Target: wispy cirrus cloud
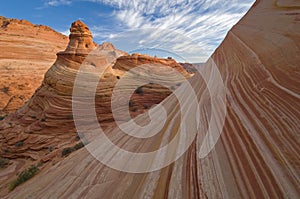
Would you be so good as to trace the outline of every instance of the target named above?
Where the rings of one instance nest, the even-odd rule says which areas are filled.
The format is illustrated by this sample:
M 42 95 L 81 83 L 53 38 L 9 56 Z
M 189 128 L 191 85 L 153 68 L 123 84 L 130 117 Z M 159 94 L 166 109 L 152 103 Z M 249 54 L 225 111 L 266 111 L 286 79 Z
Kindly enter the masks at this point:
M 233 25 L 237 23 L 239 19 L 243 16 L 253 3 L 255 0 L 230 0 L 226 1 L 220 0 L 164 0 L 166 1 L 158 0 L 91 0 L 89 1 L 105 4 L 114 7 L 114 17 L 124 25 L 123 30 L 151 29 L 148 35 L 143 33 L 144 38 L 140 38 L 143 44 L 151 43 L 152 47 L 158 47 L 161 45 L 155 45 L 155 40 L 157 44 L 167 41 L 172 41 L 172 44 L 169 48 L 169 50 L 177 53 L 182 53 L 188 50 L 193 51 L 196 45 L 199 52 L 199 59 L 193 59 L 193 61 L 204 62 L 224 38 L 226 34 Z M 190 38 L 193 40 L 193 45 L 186 46 L 186 42 L 182 41 L 183 37 Z M 178 36 L 177 42 L 174 34 L 169 34 L 170 30 L 185 36 Z M 140 37 L 136 35 L 133 39 L 135 40 Z M 141 41 L 135 41 L 140 45 Z M 168 37 L 167 34 L 172 35 L 172 37 Z M 153 30 L 158 30 L 154 33 L 153 35 Z
M 46 1 L 44 5 L 45 6 L 56 6 L 65 5 L 69 5 L 73 2 L 70 0 L 48 0 L 50 1 Z

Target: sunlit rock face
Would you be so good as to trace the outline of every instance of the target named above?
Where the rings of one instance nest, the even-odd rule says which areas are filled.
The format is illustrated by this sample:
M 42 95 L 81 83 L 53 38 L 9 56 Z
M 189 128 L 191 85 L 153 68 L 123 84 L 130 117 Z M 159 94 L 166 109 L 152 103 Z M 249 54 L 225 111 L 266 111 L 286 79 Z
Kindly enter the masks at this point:
M 80 65 L 84 60 L 89 52 L 94 49 L 97 45 L 93 42 L 93 38 L 91 33 L 89 29 L 84 23 L 79 20 L 74 22 L 71 24 L 69 39 L 70 41 L 65 51 L 58 53 L 58 60 L 57 58 L 58 65 L 60 61 L 64 62 L 61 64 L 68 64 L 69 69 L 70 68 L 75 68 L 80 66 Z
M 40 85 L 46 72 L 56 59 L 56 53 L 66 48 L 68 42 L 68 38 L 46 26 L 40 25 L 35 25 L 25 20 L 10 19 L 4 17 L 0 17 L 0 47 L 1 51 L 0 56 L 0 115 L 3 116 L 19 108 L 32 96 L 34 92 Z
M 84 149 L 77 152 L 48 171 L 42 172 L 40 176 L 35 178 L 9 194 L 8 198 L 20 198 L 28 196 L 39 198 L 57 197 L 62 198 L 76 197 L 81 198 L 214 198 L 300 198 L 299 184 L 300 166 L 299 149 L 300 109 L 299 46 L 300 42 L 299 7 L 297 1 L 276 1 L 260 0 L 255 3 L 251 9 L 241 21 L 231 29 L 223 42 L 212 55 L 210 62 L 206 63 L 204 71 L 210 72 L 213 60 L 216 64 L 222 77 L 226 90 L 226 107 L 227 113 L 221 137 L 212 152 L 203 159 L 198 158 L 203 136 L 201 132 L 184 155 L 172 164 L 160 170 L 151 173 L 137 174 L 121 172 L 110 168 L 100 163 Z M 171 116 L 167 118 L 170 123 L 160 132 L 161 136 L 144 145 L 138 142 L 129 143 L 134 138 L 111 136 L 112 141 L 139 151 L 156 148 L 170 129 L 176 130 L 177 113 L 175 96 L 173 95 L 163 102 Z M 198 74 L 189 81 L 198 92 L 198 96 L 202 95 L 202 86 L 203 81 Z M 203 115 L 208 102 L 214 101 L 203 99 L 200 108 Z M 110 135 L 117 135 L 120 130 L 114 129 Z M 210 113 L 218 118 L 218 112 Z
M 111 44 L 106 42 L 100 45 L 94 44 L 91 32 L 86 25 L 80 21 L 75 21 L 70 28 L 69 44 L 64 52 L 58 52 L 56 61 L 46 73 L 43 81 L 30 100 L 21 108 L 7 116 L 0 124 L 0 141 L 1 157 L 9 158 L 14 163 L 10 169 L 9 173 L 3 174 L 3 179 L 7 182 L 16 172 L 25 168 L 30 164 L 35 164 L 40 162 L 53 164 L 62 159 L 61 155 L 63 150 L 68 147 L 71 147 L 80 142 L 74 123 L 72 110 L 73 92 L 75 79 L 81 70 L 87 70 L 92 77 L 98 77 L 98 71 L 104 70 L 103 74 L 96 83 L 98 84 L 93 100 L 95 101 L 97 117 L 103 128 L 114 127 L 114 119 L 112 115 L 110 102 L 114 86 L 128 72 L 132 69 L 141 65 L 150 65 L 155 64 L 156 68 L 152 68 L 148 71 L 150 76 L 162 76 L 163 73 L 168 73 L 168 76 L 173 77 L 169 71 L 170 67 L 182 74 L 183 79 L 169 83 L 173 90 L 179 87 L 182 82 L 191 77 L 176 61 L 169 59 L 163 59 L 155 58 L 145 55 L 130 55 L 122 51 L 117 49 Z M 140 91 L 133 94 L 129 108 L 128 103 L 118 107 L 122 110 L 130 109 L 130 115 L 119 115 L 119 119 L 123 121 L 127 121 L 151 108 L 154 104 L 158 104 L 171 93 L 170 89 L 149 82 L 149 84 L 144 86 Z M 85 92 L 84 81 L 76 85 Z M 84 93 L 82 96 L 83 104 L 86 97 Z M 91 117 L 86 117 L 87 122 Z

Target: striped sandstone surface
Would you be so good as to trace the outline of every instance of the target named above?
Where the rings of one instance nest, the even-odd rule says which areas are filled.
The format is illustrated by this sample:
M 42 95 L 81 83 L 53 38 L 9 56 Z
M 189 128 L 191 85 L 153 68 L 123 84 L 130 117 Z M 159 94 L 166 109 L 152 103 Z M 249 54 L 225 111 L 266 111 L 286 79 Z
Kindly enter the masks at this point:
M 212 60 L 216 63 L 222 77 L 226 90 L 226 107 L 227 113 L 221 136 L 214 148 L 206 157 L 201 159 L 198 155 L 202 141 L 204 132 L 199 131 L 194 141 L 184 155 L 172 164 L 164 168 L 153 172 L 138 174 L 122 172 L 109 168 L 98 161 L 84 148 L 74 153 L 48 170 L 43 171 L 31 180 L 22 185 L 9 194 L 6 198 L 71 198 L 219 198 L 300 198 L 300 160 L 299 156 L 300 136 L 300 65 L 300 4 L 296 1 L 286 1 L 258 0 L 240 22 L 231 29 L 222 43 L 216 50 L 209 61 L 205 65 L 203 70 L 206 75 L 212 71 Z M 121 133 L 119 128 L 112 129 L 107 135 L 114 143 L 130 150 L 141 152 L 154 150 L 167 139 L 171 139 L 180 122 L 178 115 L 182 114 L 191 120 L 191 125 L 194 125 L 195 115 L 190 116 L 188 111 L 180 113 L 178 106 L 188 107 L 192 100 L 185 91 L 185 84 L 178 88 L 180 94 L 186 96 L 185 104 L 178 104 L 176 96 L 172 95 L 162 102 L 168 115 L 166 126 L 161 130 L 160 135 L 145 141 L 140 141 L 128 136 L 116 136 Z M 200 105 L 200 124 L 205 124 L 211 115 L 215 117 L 220 117 L 217 111 L 207 114 L 207 109 L 213 100 L 217 100 L 220 95 L 212 90 L 213 95 L 209 100 L 205 94 L 205 84 L 200 75 L 195 75 L 189 81 L 196 91 Z M 136 118 L 137 122 L 142 121 L 144 114 Z M 153 115 L 159 117 L 155 111 Z
M 0 99 L 1 97 L 0 106 L 0 116 L 6 115 L 11 112 L 16 110 L 22 106 L 33 94 L 35 90 L 39 87 L 43 79 L 45 73 L 56 59 L 56 53 L 65 49 L 68 43 L 68 38 L 46 26 L 40 25 L 35 25 L 25 20 L 10 19 L 0 16 L 0 47 L 1 51 L 0 56 Z
M 72 96 L 75 79 L 79 69 L 86 64 L 92 75 L 98 69 L 105 71 L 97 87 L 95 96 L 96 108 L 98 119 L 102 124 L 103 128 L 113 127 L 114 123 L 110 103 L 113 89 L 117 81 L 124 76 L 127 71 L 140 65 L 148 65 L 155 64 L 156 68 L 146 71 L 151 76 L 156 76 L 160 77 L 164 73 L 169 73 L 170 67 L 176 70 L 186 78 L 172 82 L 170 84 L 174 90 L 184 81 L 191 76 L 174 59 L 163 59 L 137 54 L 129 55 L 125 52 L 118 50 L 110 43 L 105 43 L 98 45 L 93 42 L 92 35 L 87 26 L 80 21 L 76 21 L 71 26 L 69 39 L 70 41 L 65 51 L 58 52 L 56 61 L 46 73 L 43 81 L 30 100 L 21 108 L 7 116 L 0 124 L 0 139 L 1 157 L 10 159 L 11 163 L 9 167 L 5 168 L 0 176 L 0 180 L 3 184 L 0 188 L 5 193 L 7 182 L 12 180 L 17 172 L 26 168 L 31 164 L 46 163 L 43 168 L 60 161 L 62 152 L 65 148 L 73 146 L 79 142 L 77 132 L 74 125 L 72 110 Z M 134 93 L 131 98 L 130 107 L 130 116 L 125 116 L 119 115 L 119 120 L 126 121 L 144 112 L 170 95 L 171 91 L 165 87 L 149 82 L 150 83 L 140 88 L 139 92 Z M 95 55 L 98 59 L 87 59 Z M 120 109 L 128 108 L 128 104 Z M 172 73 L 167 75 L 172 77 Z

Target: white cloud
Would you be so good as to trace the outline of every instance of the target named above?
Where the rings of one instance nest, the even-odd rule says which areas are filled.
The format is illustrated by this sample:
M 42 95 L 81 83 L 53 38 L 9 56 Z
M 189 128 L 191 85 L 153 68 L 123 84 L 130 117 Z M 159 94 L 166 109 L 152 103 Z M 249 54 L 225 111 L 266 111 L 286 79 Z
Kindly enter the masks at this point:
M 118 19 L 127 25 L 128 27 L 133 28 L 137 28 L 141 27 L 142 24 L 146 19 L 143 18 L 139 12 L 136 12 L 132 10 L 122 10 L 116 13 L 117 20 Z
M 68 30 L 60 31 L 59 32 L 64 35 L 67 36 L 69 36 L 70 32 L 69 28 Z
M 124 27 L 121 29 L 130 30 L 152 29 L 147 34 L 137 31 L 134 33 L 139 35 L 127 34 L 133 37 L 126 40 L 136 40 L 136 46 L 146 45 L 159 48 L 159 44 L 165 41 L 170 45 L 168 50 L 175 53 L 192 51 L 196 45 L 198 49 L 203 49 L 199 53 L 199 57 L 198 61 L 204 62 L 223 39 L 229 30 L 245 13 L 250 7 L 254 0 L 230 0 L 226 1 L 222 0 L 91 0 L 89 1 L 102 3 L 111 6 L 115 8 L 114 16 Z M 189 42 L 182 41 L 183 38 L 192 38 Z M 170 34 L 170 32 L 178 33 L 177 36 L 174 34 Z
M 44 4 L 47 6 L 54 6 L 65 5 L 69 5 L 73 2 L 70 0 L 51 0 L 49 1 L 48 1 Z

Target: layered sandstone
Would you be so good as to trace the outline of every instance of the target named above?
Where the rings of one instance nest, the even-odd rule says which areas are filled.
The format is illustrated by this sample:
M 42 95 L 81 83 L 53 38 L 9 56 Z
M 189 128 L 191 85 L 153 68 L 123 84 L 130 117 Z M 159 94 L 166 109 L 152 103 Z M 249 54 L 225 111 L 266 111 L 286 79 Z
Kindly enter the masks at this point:
M 84 104 L 87 97 L 86 92 L 86 83 L 96 78 L 95 82 L 97 86 L 94 98 L 96 111 L 98 119 L 104 129 L 113 127 L 115 120 L 113 116 L 110 103 L 113 90 L 117 82 L 121 80 L 126 74 L 141 76 L 137 73 L 130 70 L 142 65 L 150 77 L 155 77 L 158 79 L 168 75 L 173 81 L 167 82 L 169 89 L 151 82 L 147 83 L 131 96 L 129 108 L 130 115 L 122 114 L 118 114 L 118 120 L 125 122 L 149 109 L 152 105 L 160 103 L 164 99 L 184 81 L 191 76 L 174 60 L 161 59 L 139 54 L 129 55 L 125 52 L 118 50 L 111 44 L 106 42 L 100 45 L 94 44 L 92 35 L 88 27 L 80 21 L 75 21 L 70 28 L 69 44 L 66 50 L 57 54 L 57 60 L 46 73 L 43 81 L 32 97 L 24 106 L 8 116 L 0 123 L 0 139 L 1 157 L 10 159 L 14 164 L 7 168 L 10 172 L 2 174 L 3 185 L 0 189 L 5 190 L 5 184 L 8 180 L 13 179 L 16 172 L 25 168 L 30 164 L 46 163 L 53 162 L 49 165 L 61 160 L 62 151 L 67 147 L 71 147 L 80 142 L 78 139 L 81 132 L 77 132 L 74 123 L 72 108 L 72 102 L 75 100 L 73 95 L 75 81 L 80 72 L 85 72 L 90 75 L 85 80 L 77 80 L 77 87 L 82 90 L 79 101 Z M 171 67 L 184 77 L 178 80 L 170 71 Z M 128 103 L 124 103 L 117 107 L 121 110 L 128 110 Z M 99 71 L 103 72 L 102 76 L 98 75 Z M 87 121 L 91 119 L 90 117 L 85 117 Z
M 4 17 L 0 17 L 0 47 L 1 51 L 0 58 L 0 99 L 1 97 L 0 106 L 0 116 L 6 115 L 11 112 L 19 108 L 30 98 L 41 83 L 44 75 L 56 58 L 56 53 L 62 50 L 67 46 L 68 38 L 46 26 L 40 25 L 35 25 L 25 20 L 9 19 Z
M 258 0 L 251 9 L 241 21 L 230 30 L 224 41 L 204 66 L 204 74 L 212 74 L 212 66 L 215 61 L 223 79 L 226 90 L 226 107 L 227 113 L 220 140 L 209 155 L 201 159 L 199 156 L 203 135 L 201 129 L 189 149 L 182 157 L 167 167 L 154 172 L 139 174 L 121 172 L 108 167 L 98 161 L 83 148 L 47 171 L 43 172 L 32 180 L 13 191 L 7 198 L 22 198 L 26 197 L 47 198 L 53 197 L 64 198 L 76 197 L 81 198 L 218 198 L 300 198 L 300 171 L 299 144 L 300 104 L 300 83 L 299 79 L 300 47 L 299 4 L 292 0 L 281 8 L 280 1 Z M 118 128 L 112 130 L 108 136 L 113 142 L 136 152 L 152 151 L 162 142 L 179 128 L 174 124 L 179 123 L 179 106 L 189 107 L 194 98 L 189 98 L 184 85 L 179 88 L 181 95 L 187 97 L 185 103 L 179 105 L 173 94 L 163 102 L 169 116 L 166 125 L 157 137 L 148 141 L 138 141 L 132 137 L 124 136 L 115 136 L 121 133 Z M 199 75 L 195 75 L 190 81 L 196 91 L 200 101 L 200 124 L 202 129 L 211 114 L 216 118 L 221 117 L 218 109 L 214 112 L 206 113 L 210 104 L 219 99 L 220 94 L 216 92 L 218 82 L 211 80 L 212 90 L 212 100 L 208 99 L 205 93 L 204 82 Z M 191 111 L 181 113 L 191 121 L 190 126 L 195 125 L 195 118 Z M 158 112 L 152 113 L 159 118 Z M 130 165 L 131 161 L 124 163 Z

